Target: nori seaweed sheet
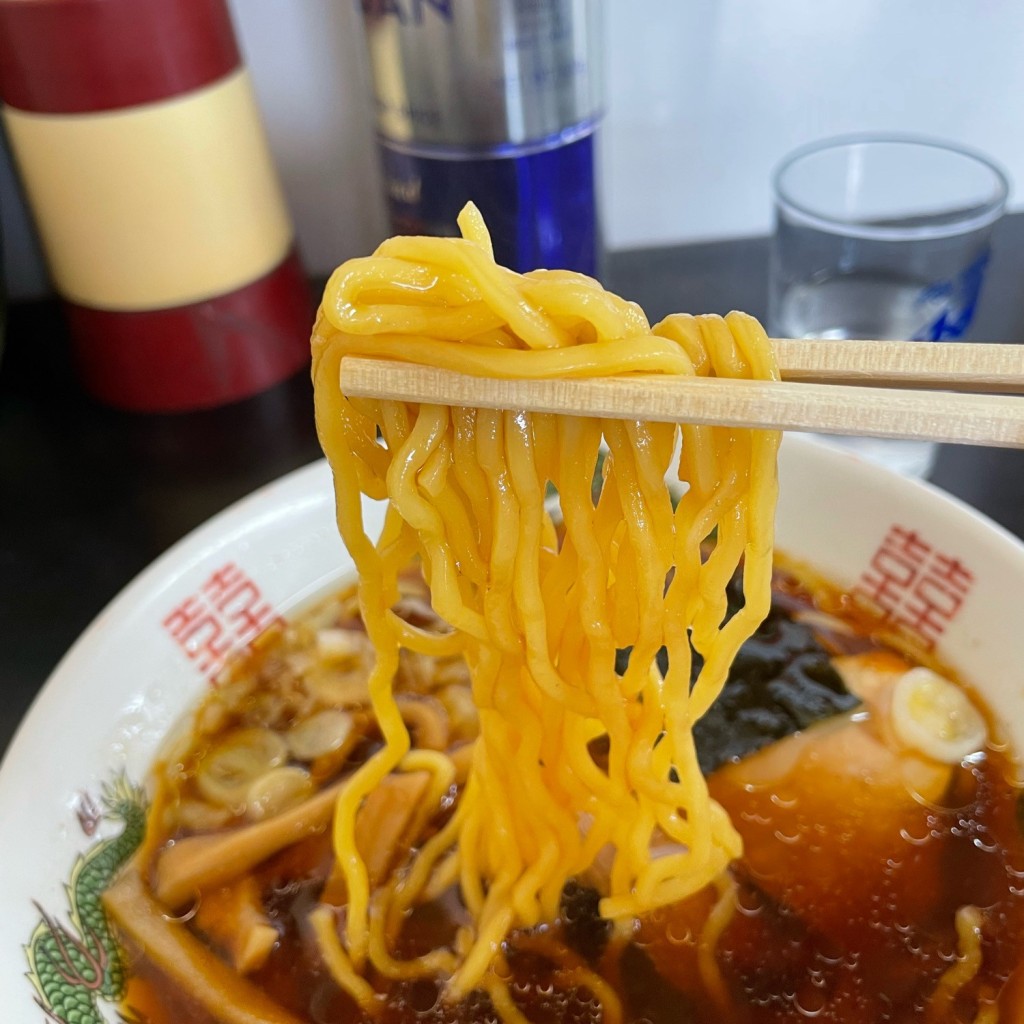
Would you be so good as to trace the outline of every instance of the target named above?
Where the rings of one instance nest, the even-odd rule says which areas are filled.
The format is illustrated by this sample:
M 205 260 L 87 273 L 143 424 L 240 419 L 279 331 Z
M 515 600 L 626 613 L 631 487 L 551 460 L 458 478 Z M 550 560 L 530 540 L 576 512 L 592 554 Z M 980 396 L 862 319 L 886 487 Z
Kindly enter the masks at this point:
M 726 762 L 739 759 L 819 721 L 856 707 L 860 700 L 847 690 L 826 652 L 808 625 L 794 621 L 775 607 L 756 632 L 740 649 L 720 697 L 695 725 L 694 736 L 701 770 L 707 775 Z M 695 673 L 700 659 L 695 657 Z
M 726 762 L 738 760 L 826 718 L 851 710 L 859 704 L 859 699 L 848 691 L 810 626 L 794 620 L 776 605 L 751 638 L 741 648 L 733 664 L 721 696 L 693 728 L 700 767 L 706 776 Z M 743 602 L 737 579 L 729 587 L 730 614 Z M 618 652 L 617 671 L 624 672 L 629 656 L 629 649 Z M 703 659 L 694 651 L 692 677 L 695 681 Z M 662 673 L 667 669 L 667 655 L 663 648 L 658 659 Z

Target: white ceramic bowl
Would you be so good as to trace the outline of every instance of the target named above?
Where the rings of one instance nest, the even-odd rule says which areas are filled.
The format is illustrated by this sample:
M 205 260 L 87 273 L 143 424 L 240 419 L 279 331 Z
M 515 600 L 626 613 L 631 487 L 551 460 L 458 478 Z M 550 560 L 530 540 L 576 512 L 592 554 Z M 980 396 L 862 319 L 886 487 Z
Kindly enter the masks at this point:
M 164 734 L 196 700 L 222 656 L 275 614 L 286 614 L 351 573 L 351 564 L 336 533 L 330 476 L 325 464 L 316 462 L 242 500 L 182 541 L 129 585 L 94 622 L 55 670 L 14 740 L 0 769 L 0 878 L 0 1003 L 7 1024 L 37 1023 L 42 1017 L 26 973 L 25 946 L 41 918 L 33 901 L 60 920 L 68 919 L 67 882 L 77 857 L 103 836 L 117 836 L 119 824 L 104 820 L 91 838 L 83 830 L 95 824 L 101 786 L 120 772 L 141 781 Z M 878 602 L 937 649 L 938 656 L 982 692 L 1015 748 L 1024 752 L 1024 637 L 1017 601 L 1024 588 L 1024 545 L 969 508 L 930 488 L 792 436 L 783 444 L 777 547 L 841 586 Z M 97 1020 L 116 1020 L 112 1007 L 97 999 Z

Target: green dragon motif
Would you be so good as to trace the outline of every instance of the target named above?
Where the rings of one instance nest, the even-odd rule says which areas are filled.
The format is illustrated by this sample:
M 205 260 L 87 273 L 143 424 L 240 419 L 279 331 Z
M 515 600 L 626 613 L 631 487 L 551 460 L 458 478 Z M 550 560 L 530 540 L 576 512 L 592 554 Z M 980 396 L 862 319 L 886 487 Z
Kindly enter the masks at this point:
M 147 806 L 144 791 L 121 775 L 104 787 L 102 797 L 105 818 L 124 823 L 120 835 L 100 841 L 76 860 L 67 888 L 70 929 L 38 907 L 41 918 L 25 948 L 29 966 L 27 974 L 36 991 L 36 1002 L 51 1020 L 60 1024 L 104 1024 L 98 1001 L 116 1002 L 123 996 L 128 978 L 121 949 L 110 929 L 101 900 L 104 891 L 144 838 Z

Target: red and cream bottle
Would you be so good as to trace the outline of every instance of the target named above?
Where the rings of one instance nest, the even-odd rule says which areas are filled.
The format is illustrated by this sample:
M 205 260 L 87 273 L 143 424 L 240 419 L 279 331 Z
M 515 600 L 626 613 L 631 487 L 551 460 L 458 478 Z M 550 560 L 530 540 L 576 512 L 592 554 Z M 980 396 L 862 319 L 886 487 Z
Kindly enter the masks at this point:
M 67 307 L 81 373 L 87 388 L 100 399 L 123 408 L 166 411 L 217 405 L 256 393 L 294 373 L 308 360 L 312 310 L 310 293 L 295 251 L 292 227 L 264 135 L 247 71 L 243 66 L 225 0 L 0 0 L 0 95 L 6 132 L 44 245 L 54 282 Z

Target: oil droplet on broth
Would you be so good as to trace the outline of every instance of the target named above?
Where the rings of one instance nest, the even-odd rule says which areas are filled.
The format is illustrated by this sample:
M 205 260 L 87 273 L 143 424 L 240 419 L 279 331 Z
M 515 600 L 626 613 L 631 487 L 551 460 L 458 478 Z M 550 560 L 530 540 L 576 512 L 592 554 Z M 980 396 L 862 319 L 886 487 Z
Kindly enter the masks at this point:
M 773 832 L 775 838 L 781 843 L 791 846 L 798 844 L 803 837 L 802 832 L 798 831 L 793 834 L 784 833 L 778 829 Z
M 434 1013 L 440 1001 L 440 992 L 435 982 L 428 979 L 424 979 L 412 983 L 405 992 L 405 1002 L 414 1012 L 421 1016 Z
M 696 939 L 692 929 L 683 921 L 669 919 L 665 931 L 665 936 L 670 944 L 678 946 L 685 945 L 691 945 L 695 943 Z
M 815 951 L 815 960 L 827 968 L 832 968 L 838 965 L 842 962 L 844 955 L 843 950 L 838 946 L 834 948 L 829 945 L 826 938 Z
M 827 994 L 821 988 L 812 981 L 811 985 L 805 987 L 794 996 L 793 1003 L 794 1007 L 800 1015 L 806 1018 L 817 1018 L 827 1007 Z
M 798 797 L 787 798 L 776 792 L 771 794 L 770 799 L 771 803 L 783 810 L 789 810 L 794 808 L 798 803 Z
M 736 893 L 736 907 L 740 913 L 748 917 L 755 917 L 761 914 L 764 908 L 764 898 L 760 890 L 751 886 L 740 886 Z
M 497 958 L 495 962 L 492 964 L 491 971 L 500 982 L 506 985 L 512 981 L 513 975 L 504 958 Z
M 932 837 L 932 833 L 930 829 L 926 830 L 923 835 L 915 835 L 905 828 L 901 828 L 899 833 L 902 839 L 908 843 L 915 846 L 922 846 L 928 843 Z

